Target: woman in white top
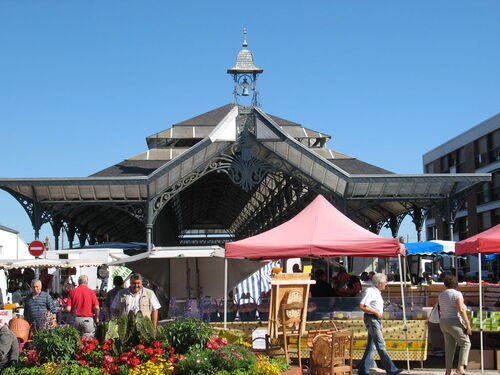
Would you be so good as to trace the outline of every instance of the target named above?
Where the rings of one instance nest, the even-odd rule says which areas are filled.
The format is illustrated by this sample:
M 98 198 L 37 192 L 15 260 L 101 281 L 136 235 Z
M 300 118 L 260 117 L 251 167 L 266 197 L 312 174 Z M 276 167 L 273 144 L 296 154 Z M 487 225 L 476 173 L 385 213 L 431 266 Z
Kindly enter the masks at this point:
M 468 362 L 468 358 L 471 345 L 469 337 L 472 333 L 470 324 L 467 315 L 462 293 L 457 290 L 458 286 L 457 280 L 454 276 L 448 275 L 444 278 L 444 284 L 447 289 L 442 292 L 438 297 L 440 317 L 440 328 L 444 336 L 445 343 L 446 375 L 450 375 L 453 364 L 454 355 L 457 345 L 460 347 L 458 363 L 456 371 L 456 375 L 465 374 L 465 367 Z

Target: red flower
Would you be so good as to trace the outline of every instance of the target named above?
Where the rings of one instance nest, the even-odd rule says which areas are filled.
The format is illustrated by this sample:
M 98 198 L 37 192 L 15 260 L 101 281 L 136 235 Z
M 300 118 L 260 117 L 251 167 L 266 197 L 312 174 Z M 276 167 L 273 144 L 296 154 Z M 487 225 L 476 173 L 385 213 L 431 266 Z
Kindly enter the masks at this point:
M 143 351 L 147 354 L 152 355 L 154 354 L 154 350 L 151 348 L 147 348 Z
M 103 346 L 102 344 L 102 349 L 105 350 L 110 349 L 110 345 L 106 344 L 104 344 Z
M 107 363 L 112 363 L 114 361 L 112 356 L 108 355 L 105 355 L 104 358 L 104 362 Z
M 96 345 L 92 343 L 88 345 L 87 348 L 88 351 L 92 351 L 96 349 Z
M 174 353 L 175 352 L 175 348 L 171 347 L 169 350 L 170 353 Z
M 140 344 L 136 346 L 136 349 L 140 350 L 144 350 L 145 348 L 145 346 L 141 344 Z
M 131 359 L 126 363 L 128 363 L 132 366 L 134 367 L 140 364 L 140 360 L 137 358 L 133 358 Z
M 152 357 L 150 360 L 151 362 L 156 363 L 158 359 L 157 357 Z
M 94 339 L 90 342 L 95 345 L 99 344 L 99 341 L 96 339 Z
M 112 344 L 112 340 L 108 339 L 104 340 L 104 343 L 107 344 L 111 345 Z
M 163 352 L 164 352 L 162 348 L 158 348 L 154 350 L 155 355 L 159 356 L 163 354 Z
M 156 348 L 158 348 L 162 346 L 162 343 L 159 341 L 155 341 L 152 346 Z
M 83 366 L 87 365 L 86 361 L 85 360 L 81 360 L 80 359 L 79 364 Z

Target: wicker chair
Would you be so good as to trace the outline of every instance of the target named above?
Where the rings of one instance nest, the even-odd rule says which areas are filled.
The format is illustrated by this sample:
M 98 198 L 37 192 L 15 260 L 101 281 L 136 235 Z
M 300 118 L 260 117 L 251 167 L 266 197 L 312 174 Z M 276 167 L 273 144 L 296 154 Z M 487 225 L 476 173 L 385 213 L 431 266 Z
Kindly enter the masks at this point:
M 311 366 L 311 375 L 343 375 L 347 374 L 352 375 L 352 350 L 353 332 L 349 330 L 341 330 L 324 334 L 320 334 L 314 337 L 310 360 Z
M 300 324 L 304 309 L 305 307 L 303 302 L 293 302 L 281 305 L 281 331 L 278 335 L 282 338 L 283 348 L 285 352 L 285 356 L 288 364 L 290 362 L 289 351 L 289 347 L 288 338 L 295 337 L 297 341 L 297 348 L 298 364 L 301 370 L 302 369 L 301 354 L 300 345 L 301 347 L 301 329 Z

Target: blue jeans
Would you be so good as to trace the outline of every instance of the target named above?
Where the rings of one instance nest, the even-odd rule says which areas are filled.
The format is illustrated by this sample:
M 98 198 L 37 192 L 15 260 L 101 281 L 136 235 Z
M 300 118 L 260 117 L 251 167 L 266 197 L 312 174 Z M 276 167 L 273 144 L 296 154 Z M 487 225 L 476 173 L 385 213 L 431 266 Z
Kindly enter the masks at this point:
M 381 326 L 381 321 L 372 315 L 364 314 L 364 321 L 368 334 L 368 342 L 363 356 L 358 366 L 358 375 L 364 375 L 369 374 L 370 368 L 374 362 L 373 359 L 374 350 L 376 349 L 380 357 L 383 367 L 388 375 L 394 374 L 398 369 L 390 358 L 387 352 L 384 338 L 383 338 Z

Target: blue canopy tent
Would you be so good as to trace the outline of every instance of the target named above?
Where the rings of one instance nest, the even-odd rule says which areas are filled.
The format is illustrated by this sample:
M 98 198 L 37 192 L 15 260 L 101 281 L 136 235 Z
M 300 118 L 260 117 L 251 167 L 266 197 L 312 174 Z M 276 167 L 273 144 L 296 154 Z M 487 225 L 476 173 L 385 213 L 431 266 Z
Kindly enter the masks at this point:
M 408 243 L 403 244 L 405 245 L 407 251 L 407 255 L 419 255 L 450 254 L 454 254 L 454 246 L 455 242 L 451 241 L 445 241 L 435 240 L 431 241 Z
M 489 261 L 500 260 L 500 253 L 496 253 L 492 254 L 484 255 L 483 258 L 484 259 Z

